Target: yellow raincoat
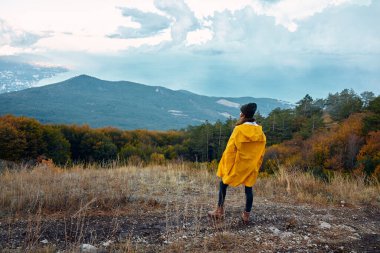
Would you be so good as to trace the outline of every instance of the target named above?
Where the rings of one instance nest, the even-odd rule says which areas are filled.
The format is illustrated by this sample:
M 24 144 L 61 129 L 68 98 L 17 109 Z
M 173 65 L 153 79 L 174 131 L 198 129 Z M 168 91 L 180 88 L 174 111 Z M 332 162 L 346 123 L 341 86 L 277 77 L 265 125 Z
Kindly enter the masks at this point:
M 250 124 L 246 123 L 235 127 L 224 152 L 218 167 L 217 176 L 221 178 L 224 184 L 228 184 L 230 186 L 237 186 L 243 184 L 248 187 L 252 187 L 256 182 L 260 167 L 262 163 L 265 150 L 266 137 L 262 130 L 262 126 Z

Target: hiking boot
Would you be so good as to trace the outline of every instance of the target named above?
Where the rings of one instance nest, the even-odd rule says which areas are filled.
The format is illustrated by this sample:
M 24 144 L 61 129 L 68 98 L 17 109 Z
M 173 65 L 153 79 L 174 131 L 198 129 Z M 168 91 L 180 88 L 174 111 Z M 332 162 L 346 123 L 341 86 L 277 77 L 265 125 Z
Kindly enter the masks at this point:
M 216 220 L 223 220 L 224 218 L 224 208 L 220 206 L 219 206 L 213 211 L 208 211 L 208 216 L 213 219 Z
M 244 211 L 241 215 L 242 222 L 246 225 L 250 222 L 249 221 L 250 212 L 248 212 Z

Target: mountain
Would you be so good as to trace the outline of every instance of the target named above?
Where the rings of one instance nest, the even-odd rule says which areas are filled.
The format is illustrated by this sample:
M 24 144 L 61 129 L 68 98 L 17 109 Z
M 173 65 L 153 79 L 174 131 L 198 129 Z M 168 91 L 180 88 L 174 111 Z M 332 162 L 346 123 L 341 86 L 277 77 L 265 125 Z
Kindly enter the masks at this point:
M 176 91 L 158 86 L 151 86 L 125 81 L 109 82 L 85 75 L 81 75 L 59 83 L 7 93 L 0 94 L 0 115 L 9 114 L 26 116 L 35 118 L 44 123 L 87 124 L 93 127 L 100 127 L 111 126 L 126 129 L 143 129 L 158 130 L 177 129 L 192 125 L 200 124 L 206 120 L 213 122 L 239 116 L 239 105 L 250 102 L 257 102 L 260 113 L 265 115 L 275 108 L 291 108 L 290 103 L 268 98 L 257 98 L 245 97 L 239 98 L 211 97 L 199 95 L 184 90 Z
M 52 67 L 42 66 L 19 62 L 14 61 L 4 58 L 0 58 L 0 93 L 4 93 L 9 92 L 16 91 L 32 87 L 34 84 L 43 79 L 52 77 L 60 73 L 66 72 L 67 69 L 60 67 Z

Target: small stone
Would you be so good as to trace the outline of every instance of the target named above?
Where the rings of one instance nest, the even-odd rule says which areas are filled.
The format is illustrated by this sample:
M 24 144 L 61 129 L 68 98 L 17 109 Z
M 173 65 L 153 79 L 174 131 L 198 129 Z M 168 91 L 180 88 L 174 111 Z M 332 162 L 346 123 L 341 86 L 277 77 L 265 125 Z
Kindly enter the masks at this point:
M 111 246 L 110 245 L 114 242 L 112 240 L 108 240 L 108 241 L 103 243 L 102 245 L 105 247 Z
M 319 227 L 323 229 L 330 229 L 331 227 L 331 225 L 329 223 L 325 222 L 321 221 L 323 222 L 321 222 Z
M 305 239 L 303 240 L 309 240 L 309 237 L 307 236 L 302 237 Z
M 43 239 L 45 240 L 39 241 L 44 244 L 48 244 L 48 240 L 47 239 Z
M 349 236 L 347 237 L 353 240 L 357 240 L 361 238 L 359 234 L 357 233 L 355 233 L 351 236 Z
M 351 232 L 356 232 L 356 230 L 352 227 L 345 225 L 339 225 L 338 227 L 342 229 L 347 230 Z
M 258 236 L 255 240 L 258 242 L 259 240 L 260 242 L 260 238 Z
M 275 227 L 274 226 L 270 226 L 272 227 L 269 227 L 269 231 L 270 230 L 276 235 L 278 235 L 281 231 Z
M 291 232 L 284 232 L 280 234 L 282 235 L 280 236 L 283 238 L 290 237 L 294 234 Z
M 183 239 L 187 239 L 187 236 L 185 235 L 182 236 Z
M 80 247 L 80 251 L 83 252 L 92 253 L 97 252 L 97 248 L 95 246 L 88 244 L 82 244 Z

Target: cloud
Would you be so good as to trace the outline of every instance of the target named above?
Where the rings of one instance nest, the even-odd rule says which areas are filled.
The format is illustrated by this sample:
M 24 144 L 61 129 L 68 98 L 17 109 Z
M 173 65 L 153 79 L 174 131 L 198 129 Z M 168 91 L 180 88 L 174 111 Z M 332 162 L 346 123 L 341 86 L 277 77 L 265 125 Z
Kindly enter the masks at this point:
M 193 11 L 189 7 L 183 0 L 155 0 L 154 3 L 156 8 L 168 15 L 172 20 L 171 29 L 171 33 L 172 39 L 174 43 L 179 43 L 185 41 L 187 36 L 187 32 L 193 31 L 201 27 L 198 20 L 195 16 Z
M 138 28 L 134 28 L 130 27 L 120 26 L 115 34 L 108 35 L 108 37 L 113 38 L 139 38 L 150 37 L 158 34 L 162 32 L 162 31 L 170 26 L 171 22 L 167 17 L 155 13 L 149 12 L 144 12 L 137 9 L 125 8 L 120 8 L 122 11 L 122 15 L 126 17 L 130 17 L 132 21 L 137 23 L 141 26 Z
M 213 32 L 209 29 L 205 28 L 207 29 L 199 29 L 188 33 L 186 39 L 187 44 L 185 45 L 198 45 L 206 43 L 212 39 L 213 37 Z
M 0 46 L 6 46 L 14 48 L 21 47 L 28 47 L 34 44 L 40 40 L 40 39 L 45 37 L 50 36 L 50 33 L 40 34 L 32 33 L 11 27 L 7 22 L 1 19 L 0 20 Z
M 189 7 L 183 0 L 154 0 L 154 6 L 159 14 L 151 11 L 147 12 L 134 8 L 127 8 L 125 7 L 121 8 L 123 17 L 129 17 L 133 22 L 137 23 L 140 27 L 133 27 L 119 26 L 116 33 L 107 36 L 110 38 L 144 38 L 154 36 L 163 32 L 167 29 L 170 29 L 171 39 L 170 45 L 180 44 L 188 38 L 188 33 L 194 31 L 194 33 L 190 34 L 188 44 L 195 44 L 202 43 L 210 39 L 210 31 L 200 28 L 202 28 L 199 21 L 195 16 L 193 11 Z
M 249 4 L 257 14 L 262 15 L 270 16 L 275 18 L 277 24 L 285 27 L 291 32 L 295 32 L 298 28 L 298 23 L 303 20 L 307 19 L 317 14 L 322 12 L 327 9 L 347 5 L 352 5 L 367 6 L 371 4 L 372 0 L 321 0 L 315 1 L 293 0 L 271 1 L 257 0 L 253 1 Z
M 330 92 L 339 91 L 344 88 L 351 87 L 358 91 L 371 90 L 379 94 L 380 68 L 378 57 L 380 53 L 380 26 L 375 26 L 379 21 L 380 1 L 352 0 L 322 0 L 318 1 L 284 0 L 210 0 L 202 2 L 198 0 L 148 0 L 118 3 L 115 7 L 124 4 L 129 8 L 115 8 L 101 20 L 90 19 L 76 30 L 67 30 L 73 33 L 63 34 L 56 30 L 53 37 L 41 39 L 29 48 L 45 49 L 43 55 L 65 65 L 74 64 L 73 70 L 111 80 L 128 80 L 177 89 L 185 89 L 202 94 L 232 96 L 264 96 L 296 101 L 307 93 L 313 94 L 313 97 L 323 97 Z M 77 19 L 87 12 L 79 12 L 70 22 L 78 23 Z M 102 28 L 100 24 L 108 22 L 111 17 L 116 19 Z M 80 31 L 81 27 L 87 27 L 85 34 Z M 9 50 L 3 46 L 3 52 Z
M 347 88 L 353 88 L 359 92 L 366 90 L 380 92 L 378 85 L 380 78 L 380 65 L 377 58 L 380 53 L 380 27 L 372 25 L 379 22 L 378 14 L 380 3 L 368 7 L 349 4 L 326 9 L 306 19 L 299 21 L 296 32 L 290 32 L 284 25 L 276 25 L 276 17 L 258 14 L 249 6 L 239 10 L 215 12 L 212 17 L 207 17 L 207 27 L 213 34 L 212 38 L 203 43 L 164 48 L 158 47 L 149 51 L 137 49 L 132 54 L 129 50 L 120 66 L 128 66 L 130 70 L 125 78 L 144 83 L 162 85 L 176 89 L 186 89 L 203 94 L 238 96 L 261 96 L 296 101 L 309 92 L 316 97 L 324 97 L 330 92 L 335 92 Z M 199 29 L 186 33 L 191 35 Z

